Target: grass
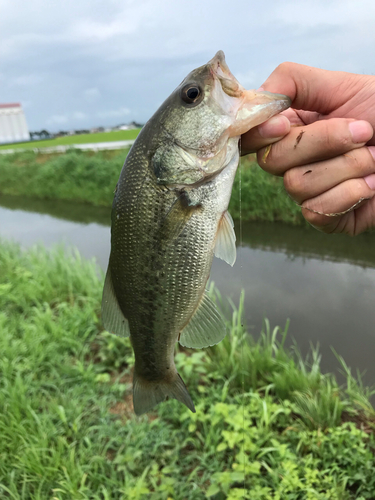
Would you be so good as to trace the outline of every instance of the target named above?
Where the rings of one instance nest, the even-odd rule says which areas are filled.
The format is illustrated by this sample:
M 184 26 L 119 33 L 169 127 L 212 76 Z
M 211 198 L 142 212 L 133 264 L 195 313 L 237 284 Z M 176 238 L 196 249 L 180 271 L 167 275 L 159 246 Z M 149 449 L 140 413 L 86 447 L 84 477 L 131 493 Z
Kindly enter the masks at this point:
M 229 334 L 219 346 L 201 351 L 177 350 L 176 363 L 196 403 L 197 413 L 193 414 L 175 400 L 163 403 L 151 414 L 137 419 L 131 411 L 131 371 L 134 359 L 129 341 L 103 332 L 99 315 L 102 280 L 94 263 L 82 260 L 78 254 L 58 249 L 48 253 L 42 246 L 23 253 L 17 246 L 2 242 L 0 253 L 0 498 L 19 499 L 136 499 L 249 499 L 254 500 L 283 499 L 326 500 L 373 499 L 375 490 L 374 411 L 369 402 L 370 390 L 363 387 L 341 359 L 347 378 L 346 387 L 339 387 L 333 376 L 321 374 L 319 353 L 313 349 L 309 360 L 303 360 L 296 349 L 289 351 L 283 346 L 288 329 L 273 328 L 266 322 L 257 342 L 247 335 L 241 321 L 243 300 L 228 321 Z M 220 304 L 221 298 L 212 288 L 211 293 Z
M 42 199 L 57 199 L 88 203 L 98 206 L 112 206 L 113 194 L 124 159 L 124 151 L 102 152 L 95 154 L 87 154 L 83 152 L 73 150 L 64 154 L 46 156 L 28 152 L 0 157 L 0 193 L 5 194 L 16 195 Z
M 77 144 L 81 144 L 101 142 L 121 141 L 126 140 L 132 140 L 136 138 L 140 130 L 141 129 L 133 129 L 129 130 L 124 130 L 116 131 L 74 135 L 55 138 L 46 140 L 32 141 L 2 145 L 0 146 L 0 150 L 5 149 L 29 149 L 49 147 L 60 146 L 67 146 Z
M 58 199 L 89 203 L 94 205 L 112 207 L 113 192 L 126 156 L 126 151 L 87 153 L 73 150 L 64 154 L 42 155 L 29 152 L 0 156 L 0 194 L 16 195 L 42 199 Z M 305 224 L 299 208 L 287 195 L 283 187 L 282 179 L 271 176 L 260 169 L 252 157 L 243 158 L 234 184 L 230 207 L 233 218 L 239 218 L 241 212 L 243 220 L 282 221 L 293 224 Z
M 241 214 L 243 219 L 248 220 L 258 220 L 271 222 L 280 221 L 292 224 L 302 224 L 307 225 L 301 213 L 301 209 L 297 205 L 287 194 L 284 188 L 282 178 L 273 176 L 267 173 L 260 168 L 252 155 L 241 159 L 241 163 L 237 173 L 233 187 L 230 205 L 230 210 L 232 215 L 235 219 L 239 219 Z

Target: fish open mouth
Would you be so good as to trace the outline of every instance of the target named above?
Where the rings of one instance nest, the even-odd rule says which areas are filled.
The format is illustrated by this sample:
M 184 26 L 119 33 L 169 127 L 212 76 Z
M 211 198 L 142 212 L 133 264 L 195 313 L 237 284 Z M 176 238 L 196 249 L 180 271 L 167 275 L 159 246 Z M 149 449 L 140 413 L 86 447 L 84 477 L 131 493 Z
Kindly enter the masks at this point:
M 275 94 L 265 91 L 246 90 L 237 80 L 228 68 L 223 51 L 219 51 L 208 64 L 217 82 L 219 82 L 217 94 L 217 99 L 225 110 L 233 119 L 232 124 L 228 130 L 229 136 L 231 137 L 243 134 L 252 128 L 264 122 L 273 116 L 290 107 L 291 103 L 291 99 L 287 96 L 280 94 Z

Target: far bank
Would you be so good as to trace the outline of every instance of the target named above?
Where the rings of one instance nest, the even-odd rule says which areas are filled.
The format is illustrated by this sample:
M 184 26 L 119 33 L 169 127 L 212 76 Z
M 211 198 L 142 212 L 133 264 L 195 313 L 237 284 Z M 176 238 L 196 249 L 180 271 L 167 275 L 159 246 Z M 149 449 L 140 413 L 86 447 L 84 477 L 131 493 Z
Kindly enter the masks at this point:
M 0 194 L 22 196 L 39 199 L 67 200 L 86 203 L 96 206 L 111 206 L 115 187 L 128 150 L 93 152 L 85 152 L 72 150 L 62 154 L 40 154 L 32 151 L 0 156 Z M 280 221 L 292 224 L 305 224 L 299 207 L 289 198 L 284 189 L 282 179 L 274 177 L 261 170 L 252 156 L 241 159 L 233 189 L 230 207 L 230 211 L 234 219 L 267 221 L 271 222 Z

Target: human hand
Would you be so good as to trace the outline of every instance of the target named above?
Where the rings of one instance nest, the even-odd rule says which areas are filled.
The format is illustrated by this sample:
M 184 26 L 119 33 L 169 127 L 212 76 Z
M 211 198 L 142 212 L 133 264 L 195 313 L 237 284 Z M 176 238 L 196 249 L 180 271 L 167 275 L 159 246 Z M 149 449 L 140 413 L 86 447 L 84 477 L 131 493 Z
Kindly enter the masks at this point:
M 292 63 L 282 63 L 270 76 L 261 88 L 265 90 L 285 94 L 291 97 L 293 107 L 252 130 L 242 137 L 242 153 L 257 151 L 258 162 L 261 167 L 272 174 L 283 176 L 286 190 L 297 203 L 304 206 L 301 213 L 313 226 L 325 232 L 344 232 L 354 236 L 375 225 L 375 147 L 365 147 L 375 145 L 373 130 L 375 126 L 375 77 L 328 71 Z M 362 198 L 366 199 L 357 208 L 340 216 L 328 217 L 314 212 L 328 214 L 345 212 Z M 274 143 L 268 155 L 265 154 L 265 146 Z

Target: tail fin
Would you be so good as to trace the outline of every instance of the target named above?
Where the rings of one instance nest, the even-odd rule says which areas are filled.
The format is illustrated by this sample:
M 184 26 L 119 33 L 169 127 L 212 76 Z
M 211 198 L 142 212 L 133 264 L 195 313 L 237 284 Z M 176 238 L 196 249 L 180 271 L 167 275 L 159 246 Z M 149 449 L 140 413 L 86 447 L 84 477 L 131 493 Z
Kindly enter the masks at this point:
M 176 370 L 173 380 L 165 380 L 153 382 L 145 380 L 134 371 L 133 384 L 133 404 L 136 415 L 141 415 L 149 411 L 159 403 L 165 401 L 167 397 L 175 399 L 183 403 L 195 414 L 195 409 L 194 404 L 182 379 Z

